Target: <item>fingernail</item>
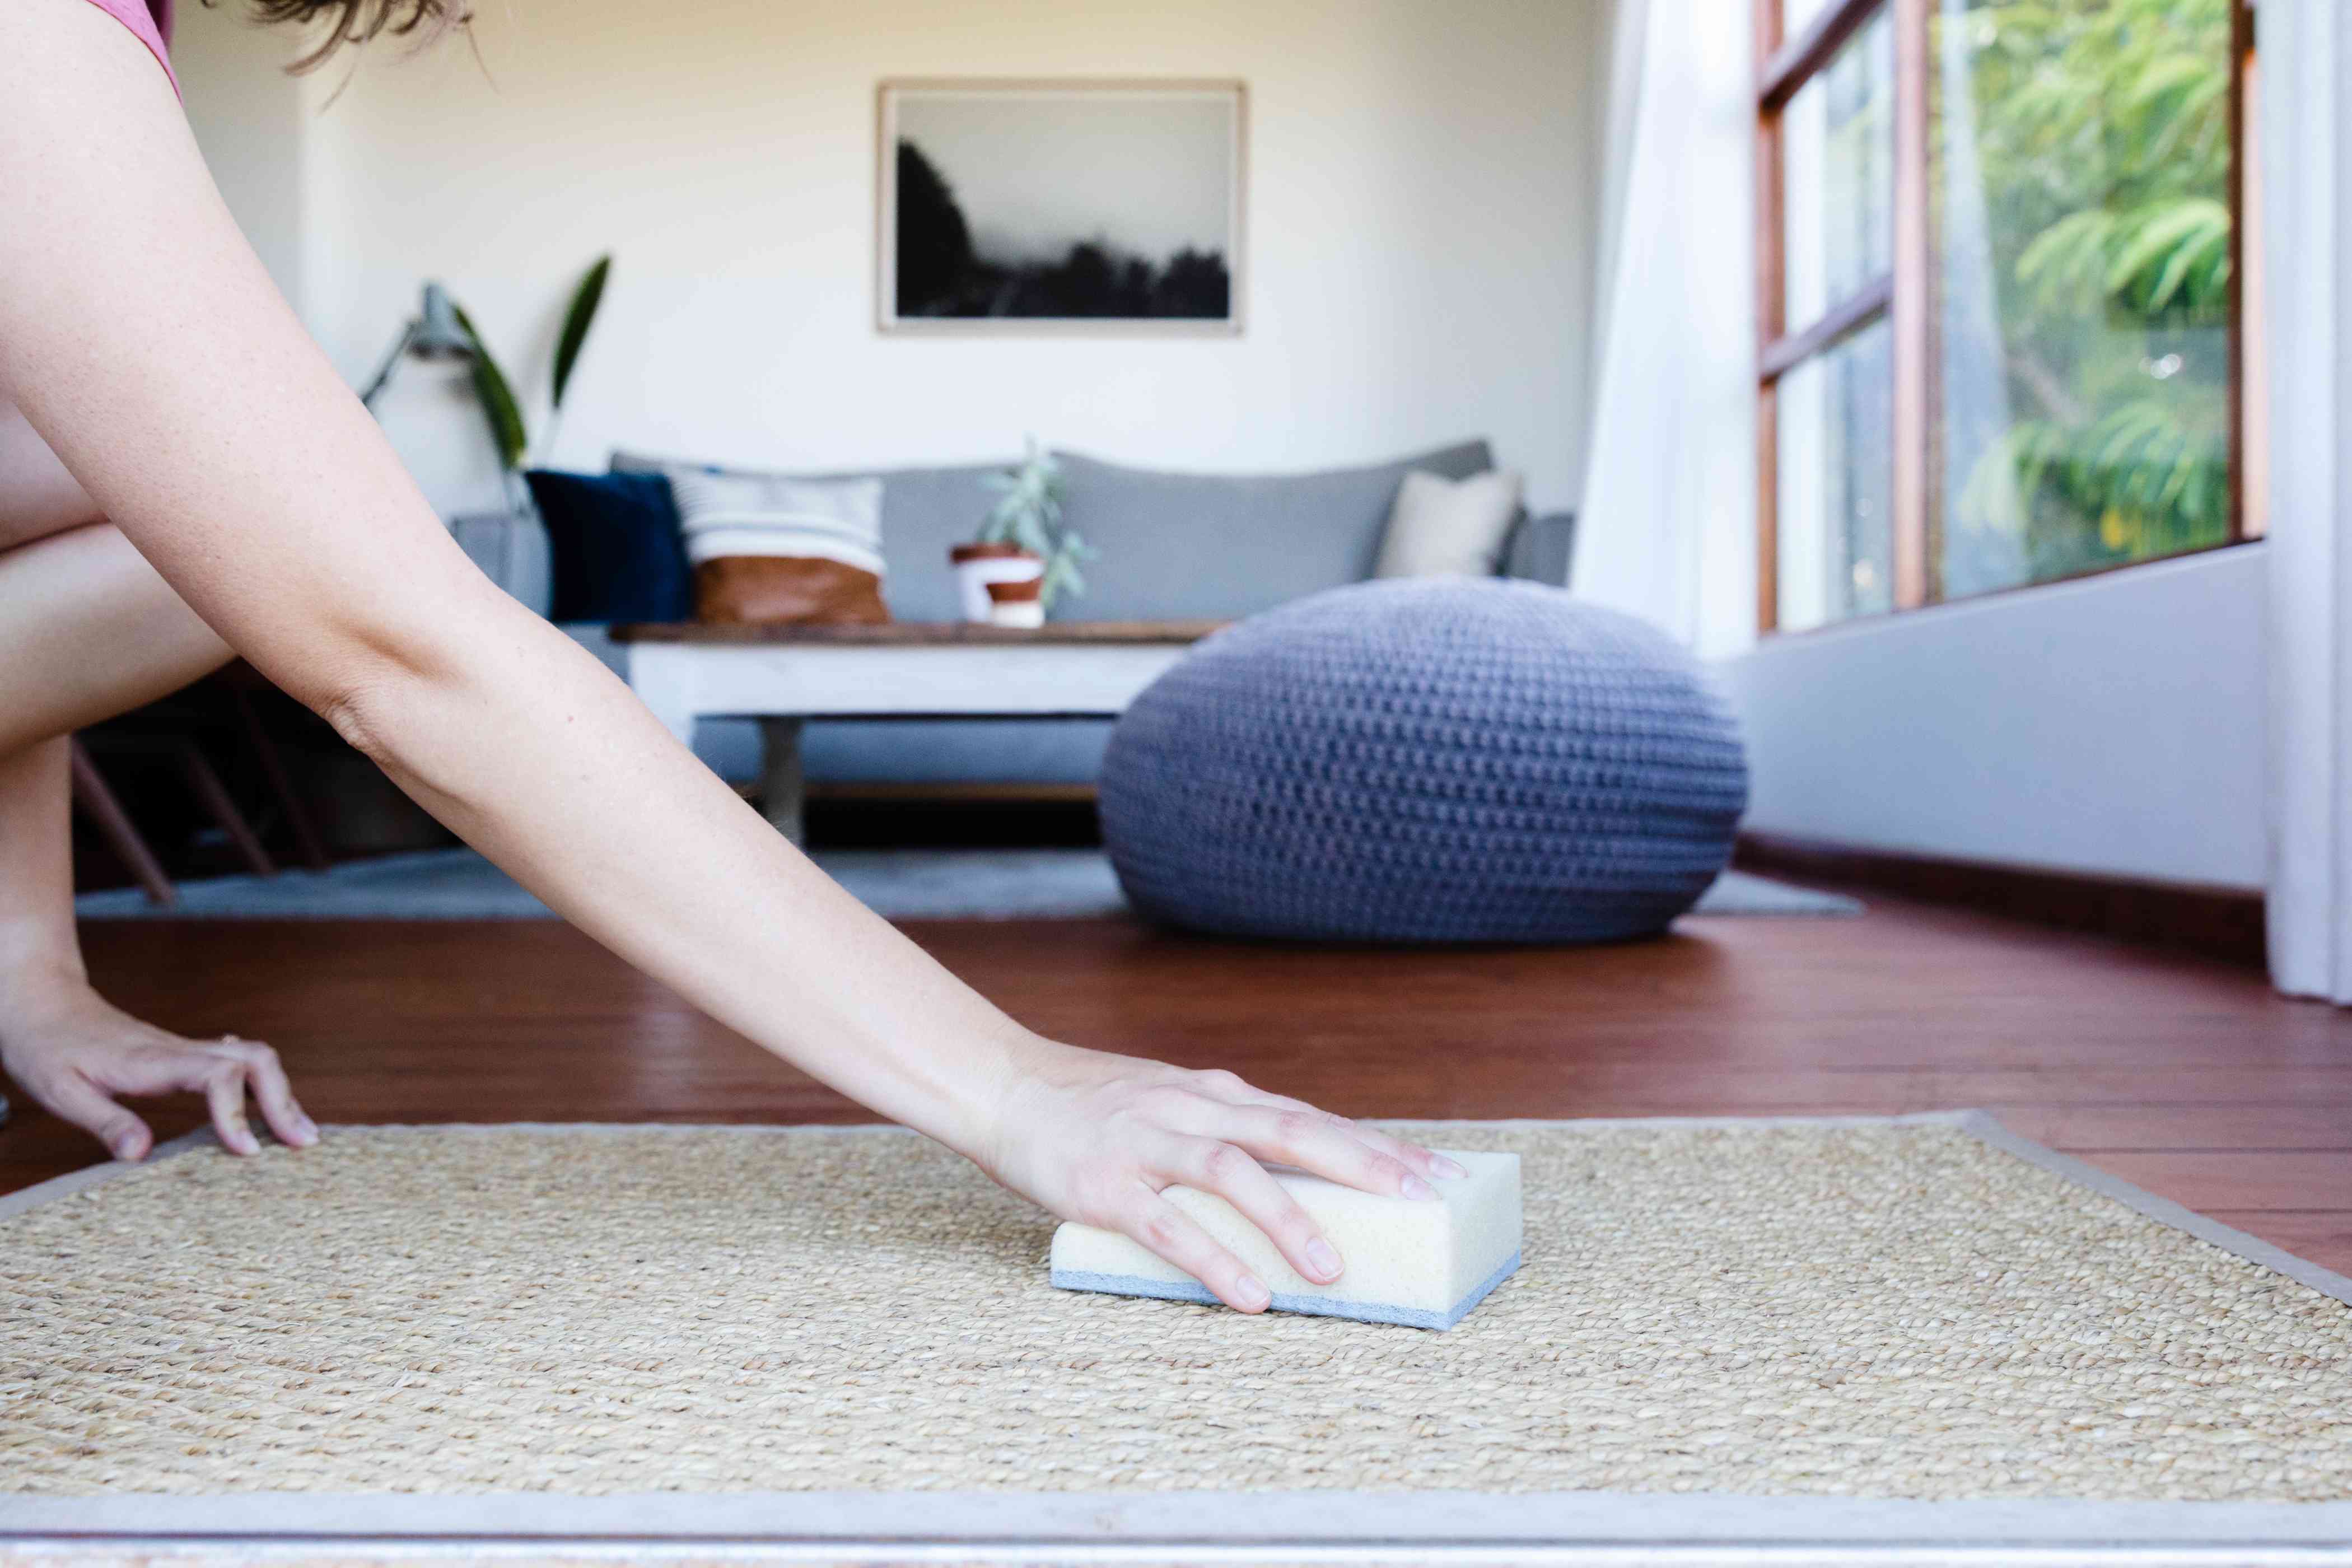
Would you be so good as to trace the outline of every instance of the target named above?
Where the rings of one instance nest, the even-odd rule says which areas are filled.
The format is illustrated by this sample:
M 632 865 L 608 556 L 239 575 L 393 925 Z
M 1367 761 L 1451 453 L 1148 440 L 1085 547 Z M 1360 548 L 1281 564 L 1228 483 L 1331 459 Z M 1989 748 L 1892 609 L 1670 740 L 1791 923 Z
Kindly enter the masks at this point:
M 1236 1295 L 1246 1309 L 1253 1310 L 1263 1309 L 1270 1303 L 1270 1292 L 1264 1283 L 1254 1276 L 1244 1275 L 1235 1283 Z
M 1441 1154 L 1432 1156 L 1432 1171 L 1438 1177 L 1450 1180 L 1466 1179 L 1469 1173 L 1466 1168 L 1454 1160 Z
M 1429 1184 L 1417 1175 L 1408 1173 L 1402 1182 L 1402 1190 L 1406 1197 L 1421 1201 L 1436 1201 L 1439 1195 Z
M 306 1117 L 298 1121 L 295 1129 L 299 1145 L 304 1147 L 314 1145 L 320 1137 L 318 1127 Z
M 1317 1277 L 1327 1281 L 1338 1278 L 1342 1271 L 1342 1264 L 1339 1256 L 1327 1241 L 1319 1237 L 1309 1242 L 1306 1249 L 1307 1259 Z
M 138 1141 L 134 1134 L 124 1134 L 117 1139 L 111 1146 L 111 1152 L 118 1160 L 128 1162 L 136 1159 Z

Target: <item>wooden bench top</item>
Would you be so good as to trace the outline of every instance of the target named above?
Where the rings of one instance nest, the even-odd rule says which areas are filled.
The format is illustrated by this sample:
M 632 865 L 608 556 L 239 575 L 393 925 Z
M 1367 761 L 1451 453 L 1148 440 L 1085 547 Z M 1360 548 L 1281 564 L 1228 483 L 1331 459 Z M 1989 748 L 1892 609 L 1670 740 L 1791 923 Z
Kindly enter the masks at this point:
M 1158 621 L 1058 622 L 1037 628 L 1014 628 L 965 622 L 856 624 L 751 623 L 746 624 L 633 623 L 614 625 L 610 634 L 615 642 L 741 646 L 909 647 L 995 646 L 1092 646 L 1187 644 L 1199 640 L 1232 623 L 1223 620 L 1193 619 Z

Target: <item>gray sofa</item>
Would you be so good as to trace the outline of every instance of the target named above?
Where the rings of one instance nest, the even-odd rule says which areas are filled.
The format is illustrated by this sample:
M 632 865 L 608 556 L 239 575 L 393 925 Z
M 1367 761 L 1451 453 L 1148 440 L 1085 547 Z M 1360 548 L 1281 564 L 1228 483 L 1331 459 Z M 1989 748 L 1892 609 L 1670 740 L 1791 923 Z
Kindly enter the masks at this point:
M 1494 467 L 1488 444 L 1479 439 L 1381 464 L 1303 474 L 1215 476 L 1159 472 L 1057 452 L 1067 481 L 1066 520 L 1100 554 L 1086 567 L 1088 593 L 1062 609 L 1063 616 L 1102 620 L 1244 616 L 1324 588 L 1369 577 L 1398 484 L 1411 468 L 1461 479 Z M 1087 784 L 1095 779 L 1109 725 L 1100 721 L 814 721 L 803 738 L 804 766 L 814 783 L 978 783 Z M 1006 464 L 882 470 L 886 599 L 899 620 L 953 620 L 959 613 L 946 552 L 971 537 L 995 497 L 984 481 Z M 496 580 L 544 613 L 547 601 L 545 538 L 532 521 L 464 518 L 454 525 L 459 541 Z M 1573 544 L 1573 517 L 1521 516 L 1507 543 L 1505 575 L 1565 584 Z M 729 778 L 757 776 L 757 728 L 748 721 L 705 721 L 696 751 Z M 601 626 L 572 625 L 564 628 L 625 677 L 625 647 L 612 643 Z M 683 464 L 621 452 L 612 467 L 638 472 Z

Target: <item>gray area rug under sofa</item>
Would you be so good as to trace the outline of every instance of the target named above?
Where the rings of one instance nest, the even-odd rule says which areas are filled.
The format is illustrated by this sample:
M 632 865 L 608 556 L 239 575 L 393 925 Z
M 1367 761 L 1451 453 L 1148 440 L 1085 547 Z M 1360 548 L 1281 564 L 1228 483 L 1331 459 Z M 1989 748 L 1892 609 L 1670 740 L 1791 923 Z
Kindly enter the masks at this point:
M 76 901 L 82 919 L 373 919 L 444 921 L 554 918 L 544 904 L 474 851 L 463 847 L 396 855 L 341 864 L 323 872 L 288 869 L 270 879 L 234 876 L 180 883 L 178 906 L 159 909 L 134 888 L 84 893 Z M 821 867 L 877 912 L 891 920 L 1074 918 L 1123 914 L 1128 908 L 1107 858 L 1092 848 L 823 850 L 814 857 Z M 1858 901 L 1728 870 L 1703 895 L 1695 915 L 1848 915 L 1861 911 Z

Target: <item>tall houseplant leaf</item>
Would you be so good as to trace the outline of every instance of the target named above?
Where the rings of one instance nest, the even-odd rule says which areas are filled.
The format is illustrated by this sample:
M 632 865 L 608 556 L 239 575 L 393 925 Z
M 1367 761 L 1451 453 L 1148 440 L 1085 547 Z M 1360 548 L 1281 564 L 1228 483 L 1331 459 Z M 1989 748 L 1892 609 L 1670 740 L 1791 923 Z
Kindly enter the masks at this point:
M 455 317 L 473 348 L 472 374 L 475 387 L 504 468 L 510 473 L 521 468 L 528 447 L 527 428 L 519 404 L 507 379 L 464 308 L 454 307 Z
M 593 263 L 578 284 L 566 315 L 554 353 L 551 408 L 560 411 L 574 367 L 598 310 L 611 267 L 612 256 L 608 253 Z

